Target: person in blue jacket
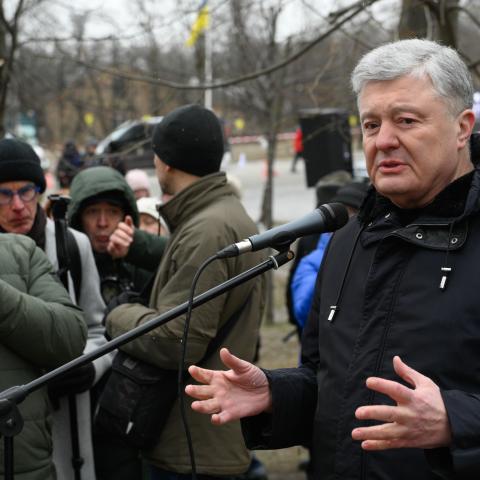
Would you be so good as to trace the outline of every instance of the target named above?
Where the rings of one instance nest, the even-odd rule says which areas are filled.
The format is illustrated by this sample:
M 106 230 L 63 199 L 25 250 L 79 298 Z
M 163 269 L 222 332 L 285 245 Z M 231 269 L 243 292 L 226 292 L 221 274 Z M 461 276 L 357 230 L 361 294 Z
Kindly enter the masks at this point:
M 295 319 L 301 331 L 306 322 L 312 304 L 315 285 L 317 276 L 323 257 L 332 233 L 325 233 L 320 236 L 315 250 L 302 258 L 294 274 L 291 286 L 291 292 Z M 368 185 L 362 182 L 352 182 L 339 189 L 331 201 L 344 204 L 347 208 L 350 216 L 357 213 L 366 195 Z

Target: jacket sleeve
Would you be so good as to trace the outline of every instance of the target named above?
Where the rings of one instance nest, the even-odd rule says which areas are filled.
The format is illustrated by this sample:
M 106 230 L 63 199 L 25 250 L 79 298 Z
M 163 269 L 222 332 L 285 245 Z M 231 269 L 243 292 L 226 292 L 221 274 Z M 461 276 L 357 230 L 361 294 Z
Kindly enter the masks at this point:
M 182 232 L 182 241 L 177 242 L 176 246 L 169 259 L 168 281 L 160 291 L 154 291 L 155 298 L 151 298 L 152 309 L 138 304 L 125 304 L 114 309 L 107 317 L 107 330 L 111 337 L 116 337 L 153 318 L 187 301 L 193 278 L 198 268 L 205 258 L 214 253 L 225 243 L 220 233 L 214 231 L 204 232 L 199 236 L 198 230 L 194 230 Z M 186 317 L 183 315 L 123 346 L 122 350 L 135 357 L 163 368 L 177 369 L 182 347 L 181 341 Z M 189 333 L 186 362 L 189 364 L 198 362 L 203 356 L 210 341 L 216 334 L 227 293 L 193 309 Z M 235 260 L 218 261 L 208 267 L 201 276 L 196 288 L 195 296 L 227 280 L 228 275 L 227 263 Z
M 73 231 L 79 250 L 81 262 L 82 274 L 80 297 L 78 304 L 82 309 L 84 313 L 88 331 L 88 337 L 84 353 L 90 353 L 107 342 L 105 335 L 105 328 L 102 322 L 105 311 L 105 304 L 101 295 L 100 288 L 100 279 L 89 240 L 85 235 L 77 231 Z M 98 381 L 111 365 L 112 359 L 112 354 L 108 354 L 99 358 L 94 361 L 95 373 L 95 382 Z
M 449 448 L 435 449 L 431 451 L 426 451 L 427 458 L 434 471 L 446 478 L 461 478 L 467 480 L 480 478 L 480 395 L 456 390 L 442 390 L 442 395 L 452 431 L 452 442 Z
M 317 401 L 317 386 L 315 370 L 306 366 L 296 368 L 265 371 L 268 379 L 272 395 L 272 413 L 242 419 L 242 430 L 248 449 L 274 449 L 285 448 L 297 445 L 308 445 L 311 441 L 314 415 Z
M 71 360 L 81 354 L 85 345 L 86 337 L 86 327 L 81 310 L 73 305 L 67 292 L 54 276 L 51 265 L 42 251 L 36 248 L 32 241 L 25 253 L 28 257 L 27 269 L 25 273 L 27 293 L 22 292 L 3 280 L 0 280 L 0 335 L 3 344 L 36 365 L 47 368 L 53 368 Z
M 294 313 L 298 324 L 303 328 L 306 322 L 312 303 L 316 278 L 318 274 L 319 269 L 323 252 L 316 250 L 301 259 L 293 277 L 291 289 Z
M 163 255 L 167 241 L 167 237 L 154 235 L 136 228 L 134 232 L 134 238 L 131 246 L 125 260 L 135 266 L 152 272 L 156 271 Z
M 269 383 L 272 395 L 272 413 L 242 419 L 242 430 L 248 449 L 268 449 L 285 448 L 295 445 L 307 445 L 311 443 L 318 391 L 316 373 L 319 359 L 318 340 L 318 321 L 319 297 L 316 293 L 318 287 L 315 287 L 315 294 L 311 311 L 302 336 L 301 366 L 293 369 L 265 370 Z M 316 281 L 318 285 L 320 275 Z

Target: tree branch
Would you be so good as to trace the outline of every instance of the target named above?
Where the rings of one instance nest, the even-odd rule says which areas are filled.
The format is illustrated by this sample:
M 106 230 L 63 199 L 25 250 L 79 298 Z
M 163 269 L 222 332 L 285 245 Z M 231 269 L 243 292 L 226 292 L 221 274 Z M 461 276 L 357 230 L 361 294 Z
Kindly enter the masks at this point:
M 281 61 L 274 64 L 269 67 L 258 70 L 245 75 L 228 80 L 206 84 L 189 85 L 143 75 L 139 75 L 120 72 L 114 69 L 91 64 L 77 59 L 66 57 L 68 60 L 98 71 L 127 80 L 160 85 L 180 90 L 199 90 L 224 88 L 267 75 L 281 69 L 297 60 L 319 43 L 367 8 L 379 0 L 366 0 L 355 3 L 359 6 L 350 14 L 337 23 L 333 25 L 325 32 L 320 35 L 293 54 Z

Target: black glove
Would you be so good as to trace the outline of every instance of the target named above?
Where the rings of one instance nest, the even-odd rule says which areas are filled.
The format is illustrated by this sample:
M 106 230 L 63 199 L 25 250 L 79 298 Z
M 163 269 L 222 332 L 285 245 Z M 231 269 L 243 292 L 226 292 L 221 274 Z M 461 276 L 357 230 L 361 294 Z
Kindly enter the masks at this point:
M 93 385 L 95 377 L 95 369 L 93 363 L 90 362 L 82 366 L 78 367 L 51 381 L 48 385 L 48 392 L 51 399 L 53 401 L 66 395 L 72 395 L 84 392 L 90 389 Z

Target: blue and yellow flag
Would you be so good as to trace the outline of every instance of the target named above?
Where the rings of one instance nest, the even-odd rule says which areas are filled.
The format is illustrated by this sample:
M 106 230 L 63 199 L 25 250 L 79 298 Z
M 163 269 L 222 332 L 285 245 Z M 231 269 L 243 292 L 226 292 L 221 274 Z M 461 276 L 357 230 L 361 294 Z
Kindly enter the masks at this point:
M 187 39 L 186 44 L 188 46 L 193 46 L 196 42 L 201 32 L 208 28 L 209 24 L 209 13 L 208 9 L 207 0 L 203 0 L 201 4 L 195 21 L 192 26 L 189 38 Z

